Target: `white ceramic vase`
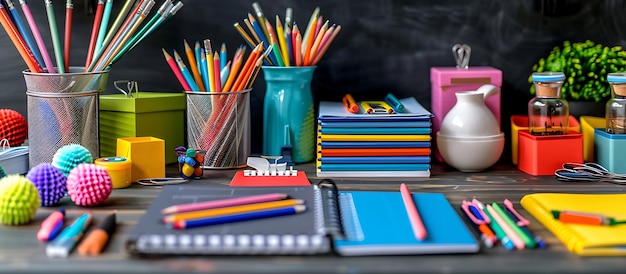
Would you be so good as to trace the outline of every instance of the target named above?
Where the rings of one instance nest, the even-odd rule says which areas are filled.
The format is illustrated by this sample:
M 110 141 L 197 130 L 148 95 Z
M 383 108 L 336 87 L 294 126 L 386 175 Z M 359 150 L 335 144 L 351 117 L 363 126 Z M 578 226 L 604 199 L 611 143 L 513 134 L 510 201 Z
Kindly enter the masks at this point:
M 444 118 L 440 130 L 437 134 L 437 147 L 446 163 L 453 167 L 465 172 L 476 172 L 484 170 L 490 167 L 498 161 L 504 148 L 504 135 L 500 130 L 499 124 L 495 116 L 485 104 L 485 99 L 499 91 L 495 85 L 483 85 L 477 91 L 459 92 L 455 94 L 457 102 Z

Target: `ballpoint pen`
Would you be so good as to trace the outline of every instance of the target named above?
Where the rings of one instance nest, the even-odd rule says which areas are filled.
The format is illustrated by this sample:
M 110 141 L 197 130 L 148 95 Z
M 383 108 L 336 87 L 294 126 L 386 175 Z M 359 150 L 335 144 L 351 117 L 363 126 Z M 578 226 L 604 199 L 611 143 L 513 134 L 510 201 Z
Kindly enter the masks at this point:
M 359 108 L 352 96 L 348 93 L 346 93 L 342 99 L 344 105 L 349 112 L 355 114 L 359 112 Z
M 46 253 L 48 257 L 68 257 L 71 252 L 78 242 L 79 242 L 88 226 L 89 226 L 92 220 L 92 213 L 88 212 L 83 214 L 74 221 L 74 223 L 63 230 L 60 235 L 47 245 L 46 249 Z

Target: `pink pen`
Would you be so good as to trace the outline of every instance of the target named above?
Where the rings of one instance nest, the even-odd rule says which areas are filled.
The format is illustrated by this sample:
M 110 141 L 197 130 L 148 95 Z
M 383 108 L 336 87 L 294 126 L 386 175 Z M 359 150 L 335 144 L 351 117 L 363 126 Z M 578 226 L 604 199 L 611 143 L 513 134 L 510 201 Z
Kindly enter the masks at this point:
M 64 221 L 65 211 L 63 208 L 59 208 L 59 209 L 48 216 L 42 223 L 40 229 L 37 234 L 37 238 L 41 241 L 45 242 L 52 241 L 59 233 L 62 230 Z

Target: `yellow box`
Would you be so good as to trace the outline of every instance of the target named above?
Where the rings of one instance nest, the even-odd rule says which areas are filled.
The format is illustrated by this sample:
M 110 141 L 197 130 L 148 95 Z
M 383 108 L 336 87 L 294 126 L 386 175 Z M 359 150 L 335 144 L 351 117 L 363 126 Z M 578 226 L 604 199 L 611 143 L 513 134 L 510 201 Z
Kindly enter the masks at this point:
M 128 138 L 117 138 L 117 148 L 116 152 L 117 156 L 124 157 L 130 160 L 132 164 L 131 171 L 131 181 L 135 182 L 140 179 L 151 178 L 161 178 L 165 177 L 165 140 L 153 137 L 130 137 Z
M 520 130 L 529 130 L 528 123 L 528 116 L 520 115 L 512 115 L 510 119 L 511 121 L 511 145 L 512 151 L 511 158 L 513 164 L 517 165 L 518 161 L 518 134 Z M 579 132 L 581 132 L 580 125 L 578 121 L 574 116 L 570 115 L 569 120 L 569 130 Z M 592 132 L 593 135 L 593 129 Z M 593 145 L 593 139 L 592 142 Z
M 604 117 L 586 116 L 580 116 L 581 129 L 583 134 L 583 158 L 585 162 L 595 162 L 594 136 L 594 132 L 595 128 L 606 128 L 606 121 Z

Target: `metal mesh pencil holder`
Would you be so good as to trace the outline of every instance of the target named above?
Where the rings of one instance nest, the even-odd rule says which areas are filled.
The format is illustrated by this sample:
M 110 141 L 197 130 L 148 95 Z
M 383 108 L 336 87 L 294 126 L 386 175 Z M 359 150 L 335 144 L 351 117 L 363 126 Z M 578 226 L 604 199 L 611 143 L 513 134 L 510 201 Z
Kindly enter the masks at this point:
M 250 90 L 234 92 L 187 92 L 187 135 L 188 147 L 206 151 L 203 168 L 207 169 L 220 168 L 237 168 L 246 166 L 247 158 L 250 154 Z
M 27 70 L 23 72 L 27 90 L 29 162 L 31 168 L 41 163 L 51 162 L 54 155 L 59 148 L 68 144 L 80 144 L 89 150 L 95 160 L 99 155 L 98 112 L 98 93 L 105 89 L 108 78 L 108 71 L 94 72 L 85 73 L 83 67 L 70 67 L 69 72 L 64 74 L 50 73 L 33 73 Z

